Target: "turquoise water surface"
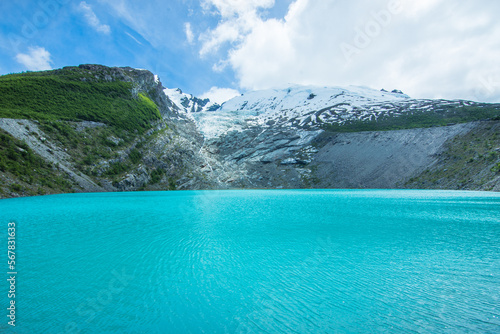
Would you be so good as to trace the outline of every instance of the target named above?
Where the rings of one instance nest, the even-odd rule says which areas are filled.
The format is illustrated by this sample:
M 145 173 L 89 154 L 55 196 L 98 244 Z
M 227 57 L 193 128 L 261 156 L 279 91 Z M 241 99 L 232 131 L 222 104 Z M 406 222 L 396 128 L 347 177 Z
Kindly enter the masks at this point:
M 1 269 L 7 279 L 7 230 L 9 222 L 16 222 L 16 328 L 9 327 L 7 315 L 9 283 L 5 280 L 1 287 L 3 314 L 0 318 L 0 332 L 25 333 L 406 333 L 500 333 L 500 194 L 475 192 L 376 190 L 260 190 L 256 191 L 199 191 L 75 194 L 0 200 L 1 244 L 5 251 Z

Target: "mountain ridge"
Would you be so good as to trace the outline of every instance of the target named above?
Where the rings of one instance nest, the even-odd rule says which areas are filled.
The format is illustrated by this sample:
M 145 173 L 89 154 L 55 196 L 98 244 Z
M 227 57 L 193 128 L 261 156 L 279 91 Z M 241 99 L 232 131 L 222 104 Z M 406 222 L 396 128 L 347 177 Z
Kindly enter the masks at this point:
M 218 105 L 175 89 L 165 88 L 158 77 L 149 71 L 129 68 L 112 68 L 101 65 L 81 65 L 58 70 L 0 77 L 0 197 L 11 197 L 64 192 L 196 189 L 273 188 L 364 188 L 371 187 L 422 188 L 473 189 L 500 191 L 500 138 L 496 135 L 500 118 L 500 105 L 458 100 L 416 100 L 398 91 L 389 92 L 362 87 L 335 87 L 295 86 L 284 89 L 249 92 Z M 41 80 L 46 84 L 37 86 L 41 93 L 29 100 L 28 86 Z M 139 114 L 136 105 L 144 112 L 159 116 L 146 116 L 143 122 L 132 122 Z M 95 100 L 97 104 L 76 113 L 73 109 Z M 57 108 L 49 106 L 55 95 L 61 101 Z M 36 167 L 18 172 L 20 166 L 27 163 Z
M 376 121 L 380 118 L 385 118 L 429 110 L 441 111 L 452 108 L 468 108 L 485 106 L 493 106 L 498 109 L 498 104 L 492 104 L 463 100 L 427 99 L 414 99 L 398 90 L 388 91 L 359 86 L 337 87 L 307 86 L 294 85 L 287 88 L 252 91 L 233 98 L 223 103 L 219 106 L 210 104 L 209 100 L 205 99 L 203 105 L 198 105 L 193 113 L 194 104 L 189 104 L 190 108 L 185 108 L 184 112 L 195 120 L 201 132 L 208 138 L 213 138 L 233 130 L 241 130 L 242 126 L 291 126 L 306 129 L 324 129 L 326 125 L 341 125 L 358 121 Z M 173 89 L 164 89 L 165 93 L 174 101 L 180 100 L 170 95 Z M 184 99 L 190 99 L 193 103 L 200 99 L 184 94 Z M 472 117 L 462 119 L 472 121 L 486 117 L 482 115 L 476 119 Z M 209 110 L 204 106 L 210 106 Z

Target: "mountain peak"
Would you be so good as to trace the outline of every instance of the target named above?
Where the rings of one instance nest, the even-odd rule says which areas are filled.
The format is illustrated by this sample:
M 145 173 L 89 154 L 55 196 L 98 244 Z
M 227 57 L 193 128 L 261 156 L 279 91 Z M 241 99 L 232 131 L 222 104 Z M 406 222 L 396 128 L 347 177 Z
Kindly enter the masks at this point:
M 337 87 L 306 86 L 294 85 L 289 87 L 280 89 L 271 89 L 247 92 L 244 95 L 235 97 L 223 104 L 220 109 L 223 111 L 240 111 L 253 115 L 257 115 L 271 110 L 278 112 L 292 111 L 300 113 L 306 113 L 319 110 L 336 105 L 348 104 L 352 106 L 360 107 L 375 103 L 380 103 L 390 101 L 392 102 L 410 99 L 408 95 L 404 94 L 400 91 L 387 92 L 359 86 Z
M 190 117 L 195 120 L 200 130 L 209 138 L 216 137 L 233 130 L 240 130 L 245 127 L 254 125 L 269 126 L 287 126 L 304 127 L 318 129 L 322 123 L 341 123 L 348 119 L 354 118 L 373 117 L 377 118 L 383 107 L 374 107 L 387 103 L 396 103 L 410 100 L 409 96 L 399 91 L 387 92 L 359 86 L 337 87 L 330 87 L 307 85 L 292 85 L 285 87 L 246 92 L 227 101 L 220 105 L 212 103 L 207 99 L 201 100 L 189 94 L 185 94 L 175 89 L 165 89 L 164 91 L 174 103 Z

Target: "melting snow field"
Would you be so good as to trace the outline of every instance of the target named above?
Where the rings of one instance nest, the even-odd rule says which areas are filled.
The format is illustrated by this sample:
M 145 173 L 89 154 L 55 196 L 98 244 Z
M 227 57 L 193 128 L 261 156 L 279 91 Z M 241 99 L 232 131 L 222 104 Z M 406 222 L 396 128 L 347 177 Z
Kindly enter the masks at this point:
M 405 113 L 409 113 L 433 109 L 438 103 L 440 108 L 452 105 L 458 107 L 468 105 L 473 102 L 462 101 L 428 100 L 415 100 L 400 92 L 390 92 L 357 86 L 337 87 L 296 86 L 283 89 L 272 89 L 249 92 L 233 98 L 218 107 L 212 103 L 200 104 L 200 100 L 177 89 L 165 89 L 165 93 L 179 108 L 181 112 L 185 114 L 196 122 L 200 131 L 208 138 L 213 138 L 232 131 L 241 131 L 251 126 L 272 127 L 290 127 L 319 130 L 324 123 L 344 123 L 351 120 L 361 120 L 366 121 L 378 119 L 382 115 L 396 116 Z
M 273 89 L 249 92 L 233 98 L 226 102 L 216 111 L 208 112 L 207 110 L 212 104 L 208 103 L 200 112 L 195 113 L 189 112 L 197 107 L 196 102 L 191 94 L 184 94 L 178 89 L 165 89 L 166 95 L 190 117 L 195 120 L 199 128 L 207 138 L 217 137 L 231 131 L 240 131 L 248 126 L 257 125 L 263 126 L 314 125 L 320 122 L 331 121 L 344 121 L 353 117 L 358 109 L 368 110 L 371 105 L 378 104 L 377 110 L 371 110 L 370 113 L 374 113 L 381 108 L 380 104 L 386 102 L 392 103 L 409 100 L 409 96 L 401 93 L 393 93 L 362 87 L 351 86 L 347 88 L 333 87 L 298 86 L 282 89 Z M 360 115 L 366 117 L 366 112 Z

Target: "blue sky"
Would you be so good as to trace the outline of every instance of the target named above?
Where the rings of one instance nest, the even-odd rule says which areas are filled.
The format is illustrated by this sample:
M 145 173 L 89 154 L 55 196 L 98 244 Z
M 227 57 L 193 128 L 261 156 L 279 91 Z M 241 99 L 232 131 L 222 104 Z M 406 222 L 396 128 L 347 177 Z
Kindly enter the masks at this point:
M 434 0 L 259 0 L 171 0 L 167 1 L 105 0 L 20 0 L 0 3 L 0 74 L 33 70 L 41 70 L 85 63 L 96 63 L 111 66 L 128 66 L 147 69 L 159 75 L 166 88 L 181 88 L 184 92 L 221 99 L 249 90 L 282 87 L 292 84 L 331 86 L 361 85 L 379 89 L 400 89 L 415 98 L 459 98 L 500 103 L 500 24 L 495 16 L 500 10 L 500 3 L 487 0 L 472 1 Z
M 215 74 L 210 68 L 215 56 L 200 58 L 196 44 L 187 42 L 185 32 L 185 23 L 191 20 L 196 22 L 196 17 L 204 17 L 198 27 L 205 29 L 217 24 L 217 15 L 203 15 L 201 5 L 196 1 L 158 1 L 149 8 L 144 8 L 143 2 L 136 2 L 141 8 L 136 15 L 142 15 L 143 20 L 135 22 L 130 20 L 125 13 L 119 13 L 114 4 L 103 1 L 45 1 L 24 1 L 2 2 L 0 11 L 3 17 L 1 23 L 1 47 L 0 73 L 4 74 L 12 72 L 46 69 L 43 63 L 28 65 L 17 60 L 17 54 L 29 54 L 31 49 L 43 48 L 50 53 L 49 67 L 54 68 L 85 63 L 94 63 L 112 66 L 129 66 L 137 68 L 145 68 L 159 75 L 166 86 L 173 87 L 180 87 L 184 90 L 200 94 L 214 85 L 232 87 L 236 85 L 231 68 Z M 131 4 L 130 11 L 135 8 Z M 153 26 L 142 26 L 149 24 Z

